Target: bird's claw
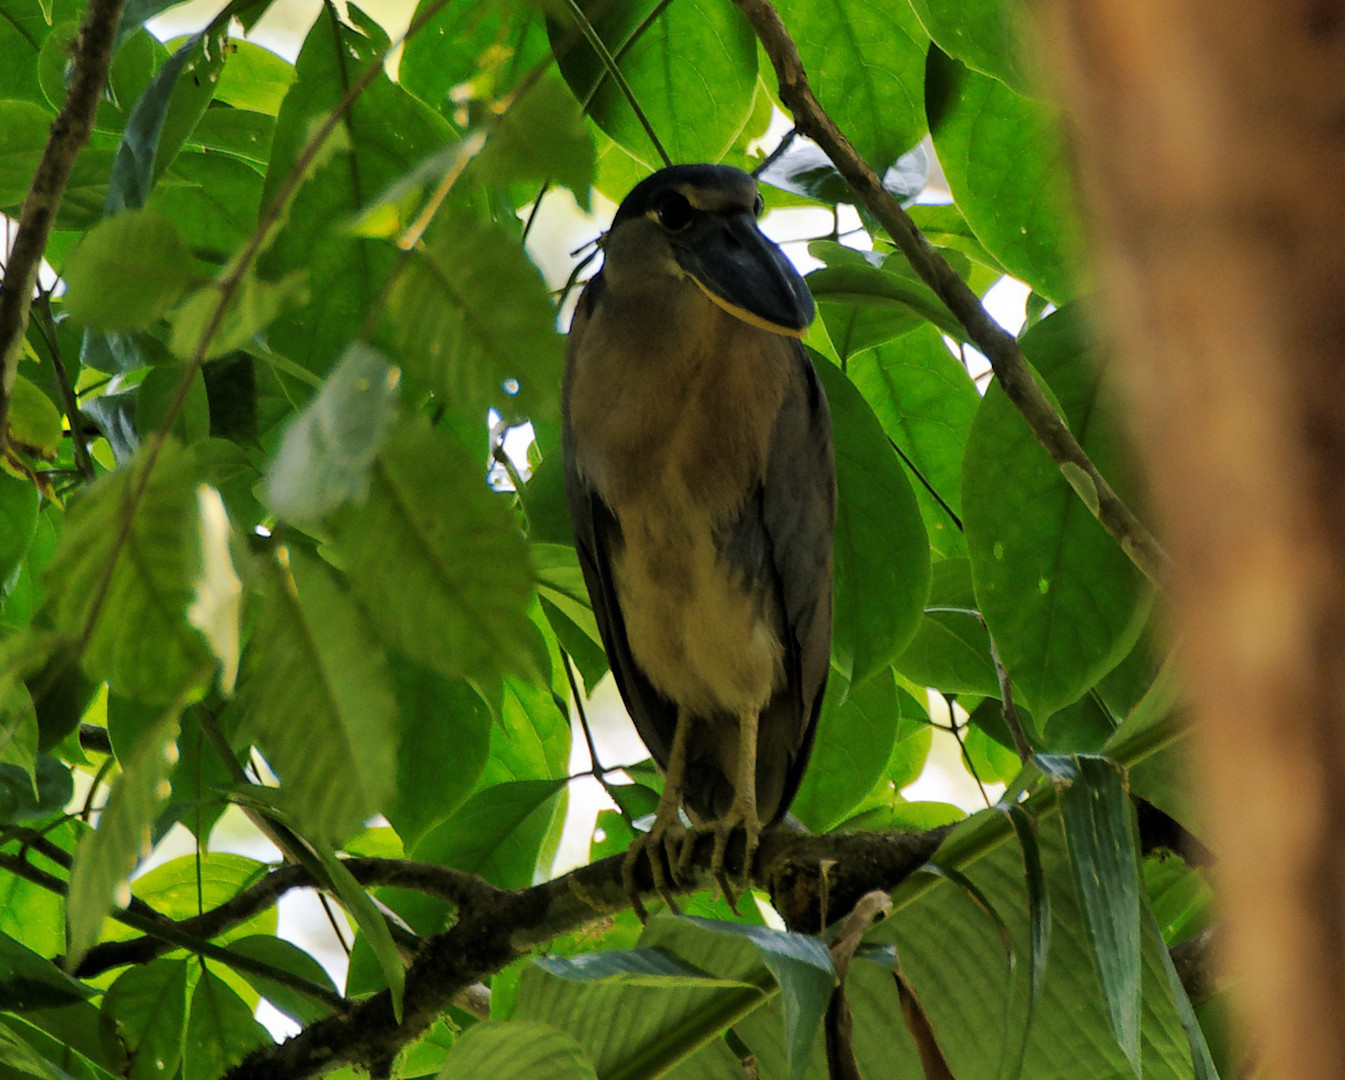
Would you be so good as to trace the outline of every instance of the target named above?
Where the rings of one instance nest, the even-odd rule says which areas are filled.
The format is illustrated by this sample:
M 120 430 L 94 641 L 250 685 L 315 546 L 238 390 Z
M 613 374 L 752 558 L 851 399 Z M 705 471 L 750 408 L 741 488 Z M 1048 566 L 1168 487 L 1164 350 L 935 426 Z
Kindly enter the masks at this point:
M 648 912 L 643 903 L 635 876 L 640 859 L 647 859 L 654 889 L 674 914 L 682 914 L 670 890 L 683 881 L 680 854 L 688 837 L 687 831 L 678 821 L 666 822 L 656 820 L 650 832 L 636 837 L 627 850 L 622 867 L 623 885 L 633 910 L 642 923 L 648 922 Z
M 734 914 L 738 914 L 736 891 L 726 864 L 728 845 L 737 831 L 741 829 L 744 839 L 743 858 L 739 875 L 740 883 L 744 890 L 750 888 L 753 864 L 759 844 L 762 825 L 752 808 L 741 808 L 734 806 L 723 818 L 701 824 L 686 834 L 676 868 L 677 881 L 686 880 L 698 837 L 708 834 L 713 836 L 714 845 L 712 851 L 710 873 Z

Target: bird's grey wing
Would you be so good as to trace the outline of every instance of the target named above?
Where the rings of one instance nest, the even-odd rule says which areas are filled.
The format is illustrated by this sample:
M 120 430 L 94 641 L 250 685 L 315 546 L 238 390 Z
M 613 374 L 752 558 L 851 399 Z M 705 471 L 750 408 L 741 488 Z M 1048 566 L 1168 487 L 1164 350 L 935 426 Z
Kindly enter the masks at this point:
M 794 339 L 779 338 L 790 351 L 790 376 L 784 402 L 775 422 L 760 502 L 761 525 L 782 616 L 787 682 L 763 711 L 759 721 L 758 783 L 763 821 L 782 817 L 800 784 L 811 748 L 829 670 L 832 624 L 833 544 L 836 498 L 834 455 L 829 409 L 817 376 L 803 347 Z
M 652 686 L 632 657 L 619 599 L 612 576 L 613 552 L 622 544 L 620 521 L 595 489 L 578 473 L 572 432 L 566 422 L 562 429 L 564 467 L 567 501 L 579 560 L 601 637 L 617 687 L 642 740 L 660 766 L 665 768 L 671 750 L 677 717 L 677 707 Z M 602 288 L 601 273 L 589 282 L 580 298 L 569 339 L 570 364 L 579 346 L 593 306 Z

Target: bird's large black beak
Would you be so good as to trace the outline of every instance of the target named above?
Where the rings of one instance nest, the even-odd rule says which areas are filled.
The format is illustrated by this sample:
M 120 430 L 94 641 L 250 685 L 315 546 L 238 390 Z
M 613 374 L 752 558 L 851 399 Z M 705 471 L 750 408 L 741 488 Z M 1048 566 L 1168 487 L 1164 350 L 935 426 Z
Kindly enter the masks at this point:
M 800 337 L 814 318 L 814 303 L 806 284 L 780 249 L 761 232 L 750 213 L 729 215 L 707 215 L 673 243 L 678 263 L 713 302 L 737 318 L 772 332 Z

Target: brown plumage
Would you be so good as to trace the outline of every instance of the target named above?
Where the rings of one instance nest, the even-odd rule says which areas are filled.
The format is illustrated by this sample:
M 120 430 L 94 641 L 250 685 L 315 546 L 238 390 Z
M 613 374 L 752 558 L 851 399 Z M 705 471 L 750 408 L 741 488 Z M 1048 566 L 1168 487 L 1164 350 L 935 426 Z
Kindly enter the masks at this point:
M 727 839 L 735 827 L 746 831 L 746 876 L 761 826 L 782 818 L 803 774 L 822 698 L 829 663 L 835 485 L 829 417 L 820 385 L 797 336 L 812 318 L 812 301 L 796 272 L 754 225 L 761 206 L 753 178 L 732 168 L 683 165 L 663 170 L 638 185 L 621 205 L 605 244 L 605 266 L 584 289 L 572 326 L 563 400 L 567 492 L 580 560 L 614 677 L 638 731 L 665 774 L 665 794 L 652 832 L 628 857 L 628 889 L 635 860 L 647 853 L 656 885 L 665 891 L 665 870 L 677 877 L 678 803 L 715 836 L 714 872 L 722 880 Z

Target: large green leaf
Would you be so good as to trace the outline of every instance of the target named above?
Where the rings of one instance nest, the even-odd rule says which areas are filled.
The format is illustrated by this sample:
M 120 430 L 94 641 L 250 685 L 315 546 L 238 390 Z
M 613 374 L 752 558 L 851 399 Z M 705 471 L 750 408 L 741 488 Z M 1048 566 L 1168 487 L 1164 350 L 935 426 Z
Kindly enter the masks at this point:
M 152 1080 L 174 1074 L 181 1059 L 187 1016 L 188 961 L 160 958 L 143 965 L 132 967 L 122 973 L 107 991 L 102 1004 L 103 1015 L 117 1025 L 118 1034 L 130 1058 L 129 1080 Z
M 231 106 L 236 110 L 250 110 L 274 116 L 279 112 L 285 96 L 296 77 L 294 66 L 267 48 L 239 37 L 229 41 L 227 61 L 219 77 L 215 92 L 216 99 Z
M 550 1025 L 521 1020 L 491 1021 L 476 1025 L 459 1038 L 436 1080 L 476 1080 L 487 1077 L 497 1080 L 597 1080 L 593 1066 L 576 1041 Z
M 402 86 L 436 108 L 452 108 L 451 94 L 454 88 L 470 82 L 477 93 L 499 97 L 547 53 L 547 44 L 538 9 L 520 0 L 466 0 L 442 5 L 433 0 L 420 0 L 413 20 L 422 20 L 432 7 L 436 9 L 420 31 L 405 44 L 397 77 Z
M 231 941 L 230 950 L 302 978 L 311 984 L 333 993 L 337 992 L 330 976 L 315 958 L 289 941 L 270 935 L 258 934 Z M 329 1008 L 291 986 L 284 985 L 251 971 L 238 969 L 237 974 L 246 981 L 275 1007 L 301 1024 L 311 1023 L 331 1014 Z
M 923 84 L 928 37 L 907 3 L 874 4 L 859 0 L 788 0 L 777 7 L 798 46 L 800 55 L 823 107 L 866 159 L 879 166 L 892 162 L 917 143 L 926 132 L 926 124 L 919 89 Z
M 818 357 L 814 361 L 829 402 L 834 432 L 839 495 L 835 547 L 836 601 L 833 659 L 844 675 L 857 683 L 891 663 L 915 632 L 929 584 L 929 542 L 910 483 L 870 407 L 852 384 L 835 366 Z
M 362 600 L 375 627 L 390 642 L 413 659 L 451 677 L 487 678 L 504 670 L 531 673 L 533 630 L 526 613 L 533 589 L 526 547 L 505 499 L 487 488 L 480 464 L 455 440 L 421 420 L 405 421 L 393 431 L 372 467 L 368 494 L 361 506 L 345 508 L 336 520 L 336 544 L 355 594 Z
M 195 461 L 170 441 L 164 445 L 147 479 L 148 459 L 143 453 L 132 466 L 103 477 L 71 505 L 59 547 L 45 577 L 50 591 L 47 608 L 55 625 L 74 640 L 88 640 L 82 656 L 84 670 L 94 679 L 107 680 L 120 692 L 153 703 L 171 700 L 191 677 L 205 674 L 208 650 L 187 617 L 201 563 Z M 129 524 L 130 500 L 139 492 Z
M 285 805 L 303 829 L 322 839 L 344 839 L 387 802 L 396 781 L 395 734 L 396 703 L 386 662 L 358 608 L 326 568 L 310 557 L 292 550 L 288 568 L 273 566 L 247 657 L 245 692 L 260 747 L 281 779 Z
M 1030 70 L 1022 51 L 1022 39 L 1027 28 L 1028 16 L 1020 0 L 909 0 L 923 26 L 940 49 L 977 71 L 998 78 L 1020 93 L 1031 92 Z
M 1090 513 L 998 386 L 991 387 L 977 412 L 963 465 L 963 511 L 976 597 L 1014 687 L 1040 723 L 1078 697 L 1127 655 L 1143 627 L 1152 593 L 1126 555 Z M 1074 434 L 1105 476 L 1124 493 L 1130 471 L 1109 410 L 1112 406 L 1095 370 L 1099 361 L 1085 317 L 1077 308 L 1067 308 L 1048 317 L 1025 334 L 1022 347 L 1056 396 Z
M 897 670 L 917 685 L 933 688 L 945 693 L 998 697 L 1000 692 L 997 674 L 991 656 L 988 635 L 976 609 L 970 564 L 965 558 L 935 561 L 932 568 L 930 592 L 924 615 L 911 642 L 893 663 Z
M 492 406 L 506 417 L 531 416 L 554 419 L 563 345 L 555 329 L 556 314 L 542 277 L 526 257 L 515 233 L 459 210 L 446 210 L 436 219 L 423 244 L 415 247 L 392 295 L 388 309 L 401 360 L 408 374 L 430 389 L 469 423 L 481 423 Z
M 373 198 L 454 137 L 448 123 L 381 73 L 355 102 L 329 145 L 347 147 L 323 158 L 292 199 L 287 224 L 258 265 L 262 277 L 275 281 L 296 270 L 309 274 L 309 303 L 282 316 L 270 332 L 270 346 L 313 372 L 326 372 L 348 342 L 360 335 L 370 310 L 379 298 L 395 258 L 394 248 L 349 236 L 348 222 Z M 353 6 L 347 9 L 352 25 L 341 22 L 335 8 L 325 8 L 304 43 L 296 65 L 297 77 L 279 111 L 261 206 L 271 204 L 316 126 L 332 112 L 350 86 L 387 46 L 386 34 Z
M 266 1029 L 253 1018 L 252 1011 L 242 998 L 219 977 L 206 969 L 202 974 L 193 991 L 184 1047 L 182 1070 L 183 1080 L 216 1080 L 253 1050 L 272 1041 Z
M 849 686 L 843 678 L 833 672 L 827 691 L 807 771 L 790 811 L 813 832 L 826 832 L 848 817 L 883 775 L 902 720 L 899 690 L 890 670 L 883 669 L 857 685 Z
M 59 1007 L 85 1001 L 95 993 L 92 989 L 73 979 L 50 961 L 4 933 L 0 933 L 0 1009 L 9 1012 L 28 1012 L 34 1010 Z
M 1142 1075 L 1140 1054 L 1141 998 L 1141 898 L 1134 813 L 1126 789 L 1121 765 L 1095 755 L 1074 755 L 1067 757 L 1039 756 L 1035 759 L 1060 793 L 1061 815 L 1078 893 L 1111 1030 L 1137 1077 Z
M 574 99 L 556 79 L 544 77 L 517 98 L 492 128 L 486 145 L 472 165 L 473 176 L 486 183 L 500 185 L 522 181 L 537 183 L 550 180 L 570 189 L 581 207 L 587 211 L 596 167 L 596 152 L 593 138 Z
M 1078 293 L 1080 234 L 1057 110 L 1019 95 L 997 79 L 978 73 L 936 51 L 931 53 L 927 86 L 927 106 L 935 147 L 959 209 L 986 249 L 1013 275 L 1042 295 L 1060 304 Z
M 13 211 L 21 206 L 26 196 L 47 141 L 52 118 L 47 110 L 32 102 L 17 100 L 0 100 L 0 207 Z
M 628 100 L 575 17 L 575 8 L 583 10 L 672 162 L 717 162 L 727 153 L 751 115 L 757 79 L 756 42 L 748 23 L 734 7 L 709 0 L 682 0 L 662 7 L 654 0 L 609 5 L 583 0 L 572 7 L 562 8 L 549 25 L 551 41 L 558 54 L 561 73 L 586 111 L 614 141 L 650 167 L 664 164 Z

